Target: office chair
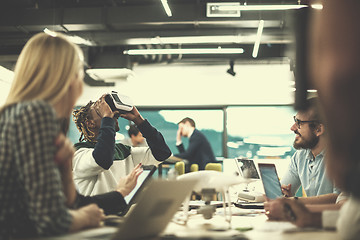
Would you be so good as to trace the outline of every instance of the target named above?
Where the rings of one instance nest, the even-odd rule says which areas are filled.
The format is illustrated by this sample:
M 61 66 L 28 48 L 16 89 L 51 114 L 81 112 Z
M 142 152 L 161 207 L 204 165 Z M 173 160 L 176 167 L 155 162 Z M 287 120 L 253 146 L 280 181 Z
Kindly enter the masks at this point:
M 199 167 L 198 164 L 191 164 L 190 168 L 190 172 L 192 172 L 199 171 Z
M 177 162 L 176 162 L 174 167 L 176 172 L 178 176 L 184 174 L 185 172 L 185 163 L 181 161 Z
M 220 163 L 208 163 L 207 165 L 206 163 L 205 170 L 213 170 L 217 171 L 222 172 L 222 164 Z

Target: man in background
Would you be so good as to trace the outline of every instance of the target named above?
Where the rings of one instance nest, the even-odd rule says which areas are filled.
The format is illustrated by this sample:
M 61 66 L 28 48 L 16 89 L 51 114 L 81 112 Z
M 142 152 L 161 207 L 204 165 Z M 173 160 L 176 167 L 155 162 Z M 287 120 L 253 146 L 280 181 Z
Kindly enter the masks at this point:
M 139 129 L 133 124 L 132 123 L 129 127 L 128 132 L 129 138 L 125 138 L 122 142 L 125 146 L 126 145 L 134 147 L 148 147 L 148 145 L 145 138 L 143 136 Z
M 188 160 L 190 164 L 186 164 L 186 168 L 185 171 L 188 172 L 191 164 L 198 164 L 199 170 L 204 170 L 207 163 L 217 162 L 215 156 L 209 142 L 204 135 L 198 130 L 196 128 L 194 120 L 188 117 L 182 119 L 178 124 L 178 129 L 176 139 L 176 145 L 180 153 L 173 156 Z M 184 146 L 182 142 L 182 137 L 186 137 L 189 138 L 189 144 L 187 149 L 185 150 Z

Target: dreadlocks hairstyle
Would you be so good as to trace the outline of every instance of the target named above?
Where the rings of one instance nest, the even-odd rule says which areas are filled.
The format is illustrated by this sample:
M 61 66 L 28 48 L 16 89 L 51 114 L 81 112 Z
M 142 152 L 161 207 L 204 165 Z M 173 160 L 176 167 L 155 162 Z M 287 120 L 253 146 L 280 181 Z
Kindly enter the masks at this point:
M 86 123 L 89 119 L 89 113 L 90 109 L 93 104 L 93 103 L 91 100 L 86 106 L 82 107 L 79 109 L 73 111 L 73 119 L 76 125 L 76 126 L 81 134 L 79 140 L 79 142 L 81 142 L 85 140 L 91 142 L 95 142 L 94 136 L 95 138 L 95 134 L 93 131 L 89 130 L 86 124 Z

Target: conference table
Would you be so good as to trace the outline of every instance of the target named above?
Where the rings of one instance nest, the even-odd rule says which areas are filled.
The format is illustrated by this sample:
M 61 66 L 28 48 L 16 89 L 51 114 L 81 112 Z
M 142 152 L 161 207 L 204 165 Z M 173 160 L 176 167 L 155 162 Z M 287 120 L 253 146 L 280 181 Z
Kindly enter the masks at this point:
M 212 218 L 207 220 L 200 214 L 196 214 L 196 209 L 191 212 L 186 224 L 184 224 L 184 215 L 180 210 L 159 236 L 146 239 L 163 240 L 187 239 L 189 240 L 203 239 L 225 240 L 230 239 L 269 240 L 339 240 L 340 238 L 336 231 L 331 231 L 319 229 L 301 229 L 288 222 L 269 221 L 262 210 L 237 209 L 233 207 L 233 214 L 231 218 L 231 225 L 224 217 L 222 208 L 220 208 Z M 103 226 L 95 229 L 85 230 L 78 233 L 65 235 L 48 239 L 60 240 L 69 239 L 111 239 L 111 233 L 115 233 L 117 229 L 116 227 Z M 94 238 L 94 236 L 107 234 L 104 238 Z

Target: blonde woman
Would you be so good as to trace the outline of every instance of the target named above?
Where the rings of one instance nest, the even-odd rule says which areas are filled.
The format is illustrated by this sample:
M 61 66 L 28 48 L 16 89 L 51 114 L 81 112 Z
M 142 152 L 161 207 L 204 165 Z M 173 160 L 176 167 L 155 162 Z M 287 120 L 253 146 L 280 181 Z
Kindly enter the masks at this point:
M 0 239 L 39 236 L 46 236 L 66 233 L 89 227 L 99 226 L 100 222 L 104 218 L 103 210 L 93 203 L 77 210 L 69 210 L 67 205 L 71 205 L 74 199 L 68 196 L 74 196 L 75 192 L 72 180 L 67 181 L 69 188 L 63 190 L 64 179 L 61 179 L 61 173 L 54 160 L 56 152 L 55 140 L 60 132 L 60 119 L 68 119 L 75 103 L 82 92 L 83 84 L 83 56 L 80 48 L 66 39 L 63 35 L 59 34 L 55 37 L 40 33 L 31 38 L 25 46 L 20 55 L 16 65 L 14 78 L 9 95 L 4 106 L 0 110 L 0 229 Z

